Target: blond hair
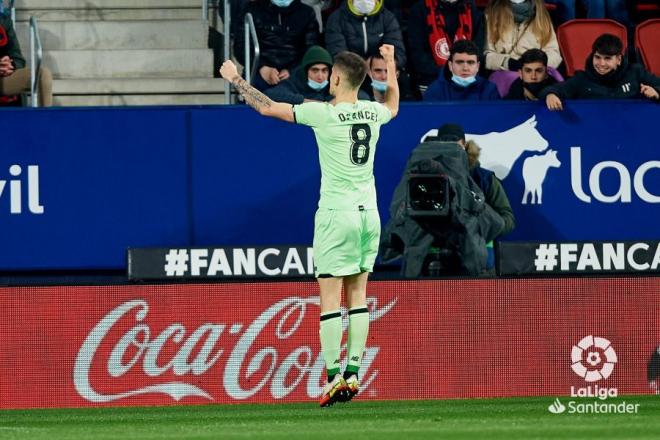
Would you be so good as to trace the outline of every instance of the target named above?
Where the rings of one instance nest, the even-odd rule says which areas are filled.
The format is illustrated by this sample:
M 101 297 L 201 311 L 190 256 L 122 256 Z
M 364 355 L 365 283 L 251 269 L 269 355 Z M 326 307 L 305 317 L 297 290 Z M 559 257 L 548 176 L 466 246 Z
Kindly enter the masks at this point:
M 486 8 L 487 26 L 489 39 L 492 44 L 496 44 L 503 36 L 512 31 L 514 24 L 514 18 L 511 6 L 510 0 L 491 0 Z M 529 25 L 529 28 L 539 41 L 541 48 L 545 47 L 550 41 L 552 37 L 552 22 L 543 0 L 531 0 L 535 8 L 535 13 Z
M 479 159 L 480 155 L 481 149 L 478 145 L 474 140 L 468 140 L 466 143 L 465 148 L 468 158 L 468 163 L 470 168 L 476 165 Z

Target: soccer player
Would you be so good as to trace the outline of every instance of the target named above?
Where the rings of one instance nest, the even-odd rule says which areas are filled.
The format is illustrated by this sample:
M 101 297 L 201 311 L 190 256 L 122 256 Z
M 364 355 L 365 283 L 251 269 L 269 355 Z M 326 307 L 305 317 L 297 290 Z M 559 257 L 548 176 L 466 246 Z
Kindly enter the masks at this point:
M 358 372 L 365 348 L 369 325 L 369 316 L 366 304 L 366 289 L 368 273 L 372 271 L 378 248 L 380 233 L 380 220 L 378 215 L 373 170 L 374 157 L 380 127 L 398 114 L 399 98 L 393 45 L 381 45 L 380 52 L 387 63 L 387 90 L 384 103 L 358 100 L 357 95 L 367 71 L 366 62 L 358 55 L 348 52 L 342 52 L 336 55 L 330 78 L 330 94 L 336 98 L 327 103 L 311 102 L 296 105 L 274 102 L 249 84 L 238 75 L 236 67 L 230 60 L 225 61 L 220 69 L 221 76 L 232 83 L 248 104 L 263 115 L 310 126 L 314 131 L 317 142 L 322 175 L 319 206 L 315 216 L 314 249 L 315 272 L 320 288 L 320 341 L 329 380 L 322 392 L 320 407 L 330 406 L 338 401 L 349 401 L 359 392 Z M 342 377 L 340 373 L 342 326 L 340 309 L 342 286 L 345 291 L 349 317 L 347 345 L 347 367 Z

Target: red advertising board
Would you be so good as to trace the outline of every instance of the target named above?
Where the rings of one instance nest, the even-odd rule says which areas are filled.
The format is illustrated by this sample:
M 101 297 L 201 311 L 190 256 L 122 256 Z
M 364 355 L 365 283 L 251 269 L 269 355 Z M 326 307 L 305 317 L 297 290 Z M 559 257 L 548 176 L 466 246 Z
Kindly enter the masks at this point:
M 77 287 L 0 287 L 0 408 L 64 407 L 308 401 L 317 399 L 326 376 L 318 340 L 318 286 L 311 281 L 188 285 L 136 285 Z M 361 399 L 412 399 L 514 396 L 566 396 L 573 387 L 596 385 L 618 388 L 618 394 L 650 393 L 646 368 L 652 352 L 660 342 L 660 278 L 407 281 L 370 282 L 368 289 L 371 326 L 363 367 Z M 587 382 L 587 371 L 598 376 L 598 382 Z

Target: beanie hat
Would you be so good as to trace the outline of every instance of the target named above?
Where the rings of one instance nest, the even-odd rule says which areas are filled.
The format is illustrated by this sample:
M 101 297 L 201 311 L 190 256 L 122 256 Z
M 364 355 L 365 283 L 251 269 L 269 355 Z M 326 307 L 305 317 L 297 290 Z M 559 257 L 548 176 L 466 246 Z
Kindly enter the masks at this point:
M 315 64 L 324 64 L 331 68 L 333 64 L 332 58 L 329 52 L 324 48 L 320 46 L 316 45 L 310 47 L 305 53 L 302 60 L 301 65 L 300 74 L 306 82 L 307 78 L 307 72 L 310 67 Z

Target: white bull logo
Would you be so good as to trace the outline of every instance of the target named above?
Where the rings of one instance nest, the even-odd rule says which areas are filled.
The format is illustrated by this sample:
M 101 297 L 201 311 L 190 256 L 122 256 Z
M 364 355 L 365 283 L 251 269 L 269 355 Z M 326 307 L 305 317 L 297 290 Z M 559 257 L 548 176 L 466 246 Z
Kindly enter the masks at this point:
M 557 152 L 554 150 L 548 150 L 545 154 L 532 156 L 525 159 L 522 172 L 525 185 L 525 188 L 521 204 L 527 204 L 528 195 L 531 196 L 530 204 L 542 204 L 542 185 L 545 179 L 547 172 L 550 167 L 560 167 L 561 164 L 557 157 Z
M 545 151 L 550 143 L 540 134 L 536 128 L 537 123 L 535 115 L 521 124 L 502 132 L 492 132 L 485 134 L 476 134 L 466 133 L 466 140 L 474 140 L 481 149 L 480 162 L 482 167 L 494 172 L 499 179 L 505 179 L 511 171 L 515 162 L 525 151 L 540 152 Z M 422 138 L 422 142 L 429 136 L 437 136 L 437 129 L 431 129 Z

